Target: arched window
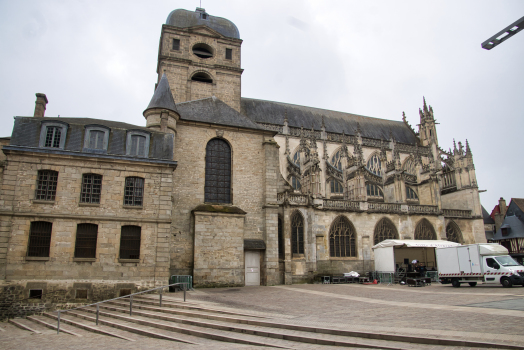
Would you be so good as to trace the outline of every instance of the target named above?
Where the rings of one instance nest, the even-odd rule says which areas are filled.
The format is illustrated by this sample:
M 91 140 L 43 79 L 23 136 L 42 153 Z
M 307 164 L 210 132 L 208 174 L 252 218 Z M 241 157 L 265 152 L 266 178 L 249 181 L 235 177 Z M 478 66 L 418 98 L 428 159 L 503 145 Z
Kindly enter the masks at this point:
M 206 83 L 213 83 L 213 81 L 212 79 L 207 73 L 203 72 L 198 72 L 191 77 L 191 80 L 194 81 Z
M 367 169 L 371 172 L 376 175 L 381 176 L 381 162 L 379 158 L 378 154 L 374 154 L 369 160 L 367 164 Z
M 416 175 L 416 169 L 415 164 L 413 158 L 409 157 L 404 164 L 404 171 L 407 173 L 412 175 Z
M 352 225 L 349 220 L 342 216 L 336 218 L 332 225 L 329 236 L 330 244 L 330 257 L 356 257 L 356 234 L 354 229 Z
M 407 186 L 406 187 L 406 198 L 409 200 L 418 200 L 418 197 L 415 191 L 411 188 Z
M 372 184 L 367 184 L 366 186 L 367 194 L 368 196 L 373 197 L 378 197 L 383 198 L 383 193 L 380 187 L 376 185 Z
M 426 219 L 422 219 L 417 225 L 415 230 L 414 239 L 417 240 L 436 240 L 436 234 L 430 222 Z
M 446 230 L 446 236 L 448 241 L 459 243 L 463 243 L 462 233 L 461 233 L 460 229 L 456 223 L 452 221 L 447 225 Z
M 387 218 L 382 218 L 377 224 L 375 228 L 374 235 L 374 243 L 375 245 L 385 240 L 390 239 L 398 239 L 398 234 L 396 229 L 393 223 Z
M 297 210 L 291 217 L 291 231 L 292 247 L 292 254 L 296 255 L 299 254 L 304 254 L 304 221 L 302 216 Z
M 337 169 L 341 171 L 342 171 L 341 156 L 341 151 L 339 150 L 332 156 L 331 161 L 331 165 Z
M 205 202 L 220 203 L 231 203 L 231 149 L 227 142 L 221 139 L 211 139 L 206 146 L 206 159 L 205 182 Z

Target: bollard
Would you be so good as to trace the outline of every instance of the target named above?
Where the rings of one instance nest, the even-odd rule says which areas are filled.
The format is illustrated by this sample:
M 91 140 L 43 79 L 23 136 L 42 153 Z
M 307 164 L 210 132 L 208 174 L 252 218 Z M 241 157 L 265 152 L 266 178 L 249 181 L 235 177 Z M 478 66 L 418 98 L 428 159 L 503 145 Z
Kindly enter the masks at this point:
M 132 316 L 132 309 L 133 297 L 131 294 L 130 299 L 130 316 Z
M 59 334 L 60 328 L 60 311 L 58 311 L 57 324 L 57 334 Z
M 96 324 L 98 327 L 99 319 L 99 304 L 96 304 Z
M 162 307 L 162 292 L 163 292 L 161 288 L 160 292 L 159 301 L 159 307 Z
M 184 282 L 183 287 L 184 299 L 184 303 L 186 300 L 186 285 Z

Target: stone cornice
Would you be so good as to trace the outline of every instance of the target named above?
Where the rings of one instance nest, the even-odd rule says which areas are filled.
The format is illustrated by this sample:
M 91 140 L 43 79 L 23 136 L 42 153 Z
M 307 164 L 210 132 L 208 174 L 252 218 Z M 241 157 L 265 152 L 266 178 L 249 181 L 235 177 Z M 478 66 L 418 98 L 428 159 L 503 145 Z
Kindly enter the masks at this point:
M 60 214 L 44 212 L 37 212 L 33 211 L 29 212 L 17 212 L 4 210 L 0 210 L 0 216 L 21 217 L 33 217 L 41 219 L 43 218 L 56 219 L 64 219 L 88 221 L 113 221 L 122 222 L 145 223 L 162 223 L 171 224 L 172 220 L 171 218 L 160 218 L 140 217 L 114 216 L 92 215 L 64 214 Z

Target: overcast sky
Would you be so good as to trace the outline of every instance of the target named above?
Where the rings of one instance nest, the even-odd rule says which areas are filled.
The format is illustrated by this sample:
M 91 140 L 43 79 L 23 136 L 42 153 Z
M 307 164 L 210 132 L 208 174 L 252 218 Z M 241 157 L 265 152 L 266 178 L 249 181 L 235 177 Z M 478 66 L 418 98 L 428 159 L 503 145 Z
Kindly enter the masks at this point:
M 209 14 L 226 18 L 237 24 L 242 40 L 242 96 L 322 108 L 399 121 L 404 110 L 409 122 L 416 128 L 423 95 L 433 108 L 438 122 L 439 145 L 446 150 L 452 146 L 453 138 L 464 143 L 468 138 L 473 153 L 479 187 L 488 191 L 481 194 L 482 205 L 490 212 L 501 195 L 509 202 L 510 198 L 524 198 L 524 161 L 518 150 L 524 134 L 524 31 L 489 51 L 481 49 L 481 43 L 524 15 L 524 1 L 455 1 L 283 1 L 228 1 L 202 0 L 202 5 Z M 14 116 L 33 116 L 36 92 L 45 93 L 49 100 L 46 116 L 83 117 L 122 121 L 138 125 L 146 125 L 142 113 L 148 104 L 154 90 L 159 39 L 162 25 L 171 11 L 177 8 L 195 10 L 200 0 L 173 1 L 65 0 L 30 1 L 0 0 L 0 136 L 10 136 Z

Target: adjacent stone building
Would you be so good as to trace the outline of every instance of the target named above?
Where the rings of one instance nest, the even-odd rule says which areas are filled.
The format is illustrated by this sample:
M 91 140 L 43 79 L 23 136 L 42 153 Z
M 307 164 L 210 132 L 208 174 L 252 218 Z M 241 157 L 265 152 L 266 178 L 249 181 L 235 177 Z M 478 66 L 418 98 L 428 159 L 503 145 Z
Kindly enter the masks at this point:
M 10 144 L 3 146 L 0 198 L 0 279 L 29 296 L 35 288 L 42 291 L 65 290 L 69 299 L 96 299 L 167 283 L 170 275 L 192 275 L 196 286 L 231 286 L 289 284 L 313 281 L 318 275 L 339 274 L 353 270 L 362 272 L 373 269 L 372 246 L 385 239 L 447 239 L 466 244 L 486 241 L 472 152 L 468 142 L 455 144 L 447 151 L 439 147 L 434 110 L 423 101 L 417 132 L 408 124 L 404 115 L 400 121 L 385 120 L 346 113 L 241 97 L 241 43 L 239 31 L 230 20 L 209 15 L 199 7 L 196 11 L 174 10 L 162 27 L 157 68 L 158 80 L 154 96 L 144 112 L 145 127 L 104 120 L 44 117 L 48 97 L 38 93 L 34 117 L 16 117 Z

